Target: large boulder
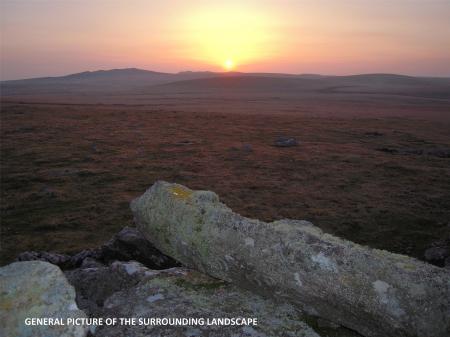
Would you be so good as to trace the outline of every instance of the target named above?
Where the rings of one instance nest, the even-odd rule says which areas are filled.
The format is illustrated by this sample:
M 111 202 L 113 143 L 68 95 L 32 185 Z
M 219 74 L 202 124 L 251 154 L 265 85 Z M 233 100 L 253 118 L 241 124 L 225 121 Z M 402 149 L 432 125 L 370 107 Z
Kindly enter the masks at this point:
M 0 336 L 31 337 L 82 337 L 87 335 L 87 327 L 80 325 L 47 325 L 52 323 L 48 322 L 43 325 L 25 325 L 25 318 L 57 318 L 66 323 L 68 318 L 86 318 L 85 313 L 77 308 L 74 289 L 67 281 L 61 270 L 56 266 L 46 262 L 36 261 L 16 262 L 0 268 Z
M 321 317 L 357 331 L 366 336 L 386 337 L 413 336 L 429 336 L 442 337 L 450 335 L 450 272 L 409 257 L 369 248 L 323 233 L 320 229 L 305 221 L 282 220 L 268 223 L 243 217 L 221 203 L 215 193 L 207 191 L 193 191 L 181 185 L 158 181 L 140 197 L 134 200 L 131 205 L 138 228 L 158 249 L 186 265 L 215 277 L 252 290 L 261 294 L 278 298 L 294 305 L 315 316 Z

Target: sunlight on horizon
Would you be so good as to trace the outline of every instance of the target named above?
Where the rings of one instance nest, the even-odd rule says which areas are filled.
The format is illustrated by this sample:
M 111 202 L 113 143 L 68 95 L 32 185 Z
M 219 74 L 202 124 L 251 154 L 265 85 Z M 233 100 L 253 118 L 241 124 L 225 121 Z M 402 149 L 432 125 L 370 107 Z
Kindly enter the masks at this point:
M 236 65 L 235 64 L 233 60 L 229 59 L 227 59 L 224 63 L 224 68 L 228 71 L 230 71 L 234 69 Z
M 198 8 L 187 14 L 185 19 L 181 21 L 184 33 L 180 43 L 184 45 L 187 52 L 187 57 L 199 62 L 223 67 L 228 71 L 233 70 L 237 64 L 249 64 L 266 60 L 274 55 L 273 46 L 273 40 L 276 35 L 275 27 L 276 17 L 265 14 L 261 11 L 240 6 L 228 6 L 224 5 L 219 7 L 206 7 Z

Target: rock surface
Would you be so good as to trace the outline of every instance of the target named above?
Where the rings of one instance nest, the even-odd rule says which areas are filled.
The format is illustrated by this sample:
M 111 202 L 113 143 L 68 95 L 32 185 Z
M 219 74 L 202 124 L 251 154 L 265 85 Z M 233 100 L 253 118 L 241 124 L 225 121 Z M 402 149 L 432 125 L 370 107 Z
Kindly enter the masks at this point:
M 290 304 L 278 304 L 224 282 L 185 268 L 174 268 L 163 270 L 151 270 L 136 262 L 116 262 L 108 267 L 85 269 L 78 269 L 67 272 L 69 280 L 74 284 L 78 294 L 86 298 L 80 302 L 80 307 L 98 317 L 136 317 L 136 325 L 99 326 L 92 330 L 95 337 L 131 336 L 136 337 L 180 336 L 237 337 L 243 336 L 266 337 L 301 337 L 320 337 L 303 319 L 302 314 Z M 257 317 L 259 323 L 255 326 L 251 325 L 237 326 L 208 326 L 198 321 L 187 326 L 153 325 L 139 325 L 139 318 L 196 318 L 211 319 L 218 318 Z M 337 336 L 354 336 L 339 334 L 338 330 Z
M 39 337 L 82 337 L 87 335 L 87 327 L 72 325 L 33 326 L 24 324 L 25 318 L 71 318 L 86 317 L 85 313 L 78 309 L 75 299 L 75 292 L 73 288 L 67 281 L 60 269 L 56 266 L 46 262 L 36 261 L 16 262 L 0 268 L 0 335 L 22 337 L 28 336 Z
M 21 253 L 17 256 L 16 261 L 41 261 L 48 262 L 55 265 L 60 266 L 62 269 L 70 265 L 70 261 L 71 257 L 69 255 L 49 252 L 26 251 L 26 252 Z
M 448 267 L 450 260 L 450 224 L 448 227 L 449 231 L 449 235 L 436 242 L 433 243 L 432 246 L 425 250 L 424 255 L 424 259 L 428 262 L 436 265 L 442 267 Z
M 181 185 L 157 182 L 143 195 L 132 202 L 131 206 L 138 228 L 158 249 L 186 265 L 218 278 L 269 296 L 284 300 L 313 315 L 321 317 L 357 331 L 366 336 L 429 336 L 442 337 L 450 335 L 450 272 L 408 257 L 366 247 L 323 233 L 320 229 L 305 221 L 282 220 L 269 223 L 246 218 L 237 214 L 220 202 L 217 194 L 207 191 L 193 191 Z
M 143 276 L 155 273 L 150 271 L 141 264 L 135 261 L 123 262 L 116 261 L 109 266 L 100 266 L 85 268 L 83 266 L 77 269 L 65 271 L 68 281 L 76 288 L 76 300 L 80 307 L 90 316 L 101 316 L 102 312 L 102 308 L 106 299 L 113 294 L 118 291 L 129 288 L 135 285 L 141 280 Z

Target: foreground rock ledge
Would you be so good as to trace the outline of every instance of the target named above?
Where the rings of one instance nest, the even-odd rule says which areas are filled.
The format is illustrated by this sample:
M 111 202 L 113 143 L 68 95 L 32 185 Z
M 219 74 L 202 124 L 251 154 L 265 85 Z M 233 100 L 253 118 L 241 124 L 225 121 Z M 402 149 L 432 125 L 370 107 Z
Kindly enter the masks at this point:
M 408 257 L 362 246 L 325 233 L 307 221 L 283 220 L 268 223 L 240 216 L 220 202 L 217 194 L 207 191 L 193 191 L 183 186 L 159 181 L 130 204 L 139 229 L 159 250 L 189 266 L 195 268 L 210 275 L 293 304 L 310 314 L 322 317 L 357 331 L 366 336 L 430 336 L 442 337 L 450 335 L 450 272 Z

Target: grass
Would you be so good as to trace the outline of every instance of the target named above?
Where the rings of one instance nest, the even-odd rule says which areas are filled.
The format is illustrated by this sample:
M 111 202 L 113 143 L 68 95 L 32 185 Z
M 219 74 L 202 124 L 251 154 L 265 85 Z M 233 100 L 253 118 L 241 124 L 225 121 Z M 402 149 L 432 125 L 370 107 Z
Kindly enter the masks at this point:
M 450 159 L 414 154 L 396 154 L 377 151 L 383 147 L 450 147 L 450 124 L 407 118 L 312 117 L 304 114 L 230 114 L 218 112 L 195 112 L 179 109 L 169 112 L 142 107 L 86 106 L 69 106 L 7 103 L 1 107 L 1 264 L 9 263 L 20 252 L 27 250 L 46 250 L 62 252 L 73 252 L 103 243 L 122 227 L 133 224 L 128 204 L 132 199 L 142 194 L 151 184 L 160 179 L 183 184 L 193 189 L 214 190 L 229 207 L 246 216 L 267 220 L 290 218 L 310 220 L 325 231 L 367 245 L 421 258 L 425 247 L 447 234 L 450 215 Z M 300 145 L 292 148 L 277 148 L 272 145 L 278 135 L 287 135 L 300 139 Z M 244 149 L 243 144 L 251 144 L 251 151 Z

